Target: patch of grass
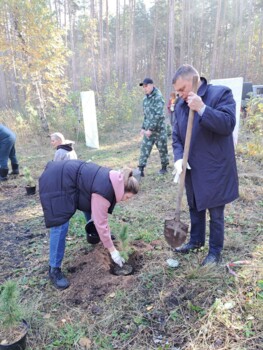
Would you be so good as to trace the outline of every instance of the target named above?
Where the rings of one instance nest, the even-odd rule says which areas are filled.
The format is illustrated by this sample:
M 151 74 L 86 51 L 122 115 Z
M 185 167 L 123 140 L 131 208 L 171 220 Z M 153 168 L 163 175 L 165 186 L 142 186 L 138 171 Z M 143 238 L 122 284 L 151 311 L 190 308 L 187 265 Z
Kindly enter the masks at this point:
M 188 306 L 189 310 L 193 311 L 201 315 L 201 316 L 205 315 L 206 312 L 205 309 L 197 305 L 193 305 L 190 300 L 188 303 Z
M 254 158 L 257 161 L 262 161 L 263 157 L 262 144 L 262 138 L 254 138 L 254 140 L 242 145 L 243 144 L 238 144 L 237 148 L 237 152 L 242 155 Z
M 101 332 L 98 332 L 97 336 L 94 337 L 93 340 L 97 349 L 101 349 L 110 350 L 115 348 L 112 346 L 111 337 L 106 335 Z
M 257 288 L 258 286 L 257 291 L 257 298 L 259 299 L 263 299 L 263 280 L 259 280 L 257 283 Z
M 85 232 L 86 220 L 84 215 L 83 212 L 79 211 L 77 211 L 74 215 L 70 221 L 70 224 L 68 234 L 69 237 L 84 237 L 86 233 Z
M 254 328 L 253 323 L 250 319 L 244 326 L 244 334 L 246 338 L 249 338 L 255 335 L 255 331 Z
M 52 346 L 57 347 L 61 347 L 68 348 L 77 344 L 80 338 L 85 335 L 84 331 L 81 329 L 80 325 L 76 324 L 74 326 L 70 324 L 66 324 L 60 328 L 58 333 L 57 335 L 57 339 L 52 342 Z
M 221 279 L 220 269 L 219 271 L 218 268 L 218 267 L 212 264 L 209 264 L 201 267 L 195 267 L 186 272 L 186 276 L 185 277 L 190 280 L 198 280 L 200 284 L 202 282 L 200 281 L 205 281 L 209 282 Z
M 149 243 L 153 241 L 159 237 L 157 233 L 156 232 L 152 232 L 147 230 L 143 230 L 138 232 L 137 233 L 134 238 L 136 240 L 142 240 L 147 243 Z
M 171 320 L 176 321 L 177 321 L 181 318 L 179 312 L 178 314 L 178 310 L 176 309 L 170 311 L 170 316 Z

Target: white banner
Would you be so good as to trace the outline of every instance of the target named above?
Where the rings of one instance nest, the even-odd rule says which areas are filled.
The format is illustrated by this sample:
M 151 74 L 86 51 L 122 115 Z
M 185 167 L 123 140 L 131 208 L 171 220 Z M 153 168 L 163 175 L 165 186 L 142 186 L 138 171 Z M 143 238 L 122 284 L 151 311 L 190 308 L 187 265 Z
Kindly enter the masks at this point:
M 84 125 L 85 133 L 86 146 L 93 148 L 99 148 L 99 142 L 98 133 L 97 122 L 96 113 L 95 98 L 94 91 L 82 91 L 81 94 L 82 109 Z
M 219 79 L 215 79 L 210 81 L 211 84 L 216 85 L 221 85 L 229 87 L 232 91 L 234 99 L 236 103 L 236 124 L 235 128 L 233 132 L 233 137 L 235 146 L 236 146 L 238 139 L 238 135 L 240 120 L 241 100 L 242 99 L 243 79 L 243 77 L 236 77 L 238 78 Z

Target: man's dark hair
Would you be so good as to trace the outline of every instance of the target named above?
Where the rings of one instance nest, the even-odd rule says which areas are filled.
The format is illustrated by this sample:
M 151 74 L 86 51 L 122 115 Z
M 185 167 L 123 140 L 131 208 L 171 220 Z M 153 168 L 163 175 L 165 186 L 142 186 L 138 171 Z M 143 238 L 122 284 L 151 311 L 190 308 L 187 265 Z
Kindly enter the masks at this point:
M 174 78 L 173 76 L 172 84 L 175 84 L 177 80 L 181 77 L 182 77 L 187 80 L 189 79 L 193 79 L 191 78 L 195 75 L 197 75 L 199 80 L 199 77 L 200 79 L 198 71 L 192 66 L 188 64 L 183 64 L 185 65 L 180 66 L 175 73 Z

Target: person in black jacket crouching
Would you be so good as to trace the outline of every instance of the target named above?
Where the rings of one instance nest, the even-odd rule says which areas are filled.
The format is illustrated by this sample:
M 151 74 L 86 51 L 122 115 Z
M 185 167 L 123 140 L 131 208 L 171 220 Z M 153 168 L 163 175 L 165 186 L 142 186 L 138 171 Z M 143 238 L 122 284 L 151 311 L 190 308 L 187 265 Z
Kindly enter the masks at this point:
M 43 209 L 46 227 L 50 228 L 49 278 L 56 288 L 61 289 L 65 289 L 70 285 L 68 280 L 61 271 L 61 266 L 65 251 L 66 235 L 68 231 L 69 221 L 77 209 L 89 213 L 93 220 L 104 247 L 108 249 L 114 262 L 122 267 L 124 260 L 116 249 L 112 241 L 110 230 L 108 223 L 108 214 L 112 212 L 116 203 L 127 200 L 139 191 L 139 183 L 129 168 L 118 171 L 103 167 L 91 162 L 86 162 L 79 160 L 67 160 L 69 161 L 49 162 L 39 180 L 39 189 L 41 204 Z

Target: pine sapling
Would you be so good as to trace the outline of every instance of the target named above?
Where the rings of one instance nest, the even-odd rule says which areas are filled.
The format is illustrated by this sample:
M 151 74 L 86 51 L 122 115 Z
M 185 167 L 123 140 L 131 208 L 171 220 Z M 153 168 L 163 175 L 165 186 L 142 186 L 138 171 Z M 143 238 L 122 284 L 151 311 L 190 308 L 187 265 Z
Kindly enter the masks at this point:
M 15 282 L 11 280 L 7 280 L 2 286 L 2 291 L 0 295 L 0 324 L 2 324 L 3 328 L 9 329 L 13 327 L 17 324 L 21 322 L 22 315 L 22 311 L 19 304 L 19 293 L 18 288 L 16 282 Z
M 28 167 L 24 167 L 23 172 L 25 178 L 26 186 L 32 187 L 35 186 L 35 182 L 31 175 L 31 172 L 29 168 Z
M 129 257 L 132 252 L 132 248 L 130 246 L 130 241 L 128 233 L 128 229 L 127 225 L 123 225 L 121 231 L 119 235 L 119 239 L 121 244 L 121 250 L 120 252 L 121 256 L 126 260 L 124 261 L 128 261 Z

